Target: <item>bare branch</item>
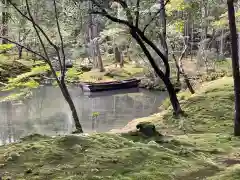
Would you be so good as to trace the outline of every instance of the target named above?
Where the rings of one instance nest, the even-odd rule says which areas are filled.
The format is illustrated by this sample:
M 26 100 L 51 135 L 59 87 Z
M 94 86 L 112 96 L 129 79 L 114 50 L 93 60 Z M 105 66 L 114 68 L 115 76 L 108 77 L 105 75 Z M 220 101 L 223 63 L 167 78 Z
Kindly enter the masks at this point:
M 42 39 L 36 26 L 36 24 L 32 16 L 29 5 L 28 0 L 25 0 L 27 8 L 28 13 L 30 17 L 32 24 L 35 30 L 39 40 L 43 49 L 45 56 L 44 61 L 45 59 L 45 62 L 49 65 L 52 72 L 60 88 L 62 87 L 62 85 L 58 78 L 58 77 L 55 70 L 54 69 L 50 59 L 47 52 L 44 44 Z M 59 62 L 60 64 L 60 60 L 59 58 Z
M 53 47 L 57 46 L 53 44 L 44 31 L 38 24 L 37 25 L 35 21 L 33 22 L 32 21 L 32 19 L 22 12 L 21 11 L 15 4 L 10 1 L 12 0 L 7 0 L 10 4 L 11 5 L 12 5 L 17 12 L 23 17 L 27 19 L 29 21 L 33 23 L 35 24 L 35 25 L 44 36 L 46 38 L 50 45 L 52 45 Z
M 45 57 L 39 53 L 23 45 L 21 45 L 21 44 L 11 40 L 2 36 L 0 36 L 0 40 L 1 39 L 8 41 L 8 42 L 16 45 L 23 48 L 32 53 L 38 56 L 46 61 L 46 57 Z
M 53 43 L 52 42 L 42 28 L 34 21 L 33 17 L 28 17 L 27 14 L 23 13 L 11 0 L 6 0 L 10 3 L 9 4 L 13 6 L 14 8 L 21 16 L 25 18 L 33 24 L 34 24 L 34 25 L 42 34 L 46 39 L 50 45 L 54 48 L 57 54 L 59 61 L 60 66 L 62 67 L 60 59 L 59 50 L 58 52 L 58 47 Z
M 25 40 L 30 32 L 31 32 L 31 29 L 29 29 L 25 34 L 21 40 L 19 41 L 21 42 Z
M 31 20 L 33 27 L 34 28 L 40 42 L 44 52 L 45 56 L 48 61 L 50 61 L 49 57 L 46 50 L 45 46 L 42 39 L 36 26 L 36 24 L 31 13 L 29 5 L 28 0 L 25 0 L 28 14 Z
M 156 18 L 165 7 L 170 1 L 171 0 L 166 0 L 166 1 L 163 7 L 162 7 L 157 11 L 148 24 L 147 23 L 143 29 L 144 34 L 145 32 L 148 27 Z
M 101 11 L 103 12 L 96 11 L 90 12 L 93 14 L 98 14 L 103 16 L 106 17 L 114 22 L 116 22 L 127 26 L 131 28 L 135 27 L 127 21 L 126 20 L 122 20 L 110 15 L 111 14 L 109 14 L 104 10 Z

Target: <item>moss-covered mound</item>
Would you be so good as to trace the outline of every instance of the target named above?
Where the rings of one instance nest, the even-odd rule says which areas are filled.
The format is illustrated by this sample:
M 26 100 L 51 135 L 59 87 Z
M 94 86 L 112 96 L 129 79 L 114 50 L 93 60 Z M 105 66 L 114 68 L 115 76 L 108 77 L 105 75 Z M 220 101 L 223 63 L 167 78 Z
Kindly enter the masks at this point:
M 13 59 L 15 58 L 4 54 L 0 54 L 0 82 L 7 82 L 9 77 L 15 77 L 20 74 L 25 72 L 29 71 L 31 67 L 28 66 L 24 64 L 19 60 Z
M 182 106 L 187 115 L 178 119 L 174 119 L 170 108 L 159 114 L 133 121 L 127 126 L 138 125 L 139 132 L 135 132 L 120 134 L 111 133 L 84 135 L 79 136 L 75 135 L 59 137 L 48 137 L 37 135 L 33 135 L 25 138 L 21 142 L 0 147 L 0 172 L 5 179 L 24 180 L 22 179 L 41 180 L 108 180 L 186 180 L 227 180 L 240 179 L 240 169 L 238 164 L 240 164 L 240 139 L 232 136 L 233 125 L 233 91 L 231 78 L 224 78 L 203 85 L 194 96 L 184 93 L 180 94 Z

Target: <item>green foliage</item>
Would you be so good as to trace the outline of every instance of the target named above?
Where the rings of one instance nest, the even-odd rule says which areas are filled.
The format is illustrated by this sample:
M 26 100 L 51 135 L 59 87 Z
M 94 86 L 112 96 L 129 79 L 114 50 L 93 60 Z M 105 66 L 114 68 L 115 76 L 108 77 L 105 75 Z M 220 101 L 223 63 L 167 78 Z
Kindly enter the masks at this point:
M 1 44 L 0 47 L 0 51 L 6 51 L 10 50 L 16 46 L 13 44 Z
M 32 68 L 31 71 L 17 76 L 16 78 L 11 78 L 9 79 L 9 83 L 15 83 L 26 80 L 27 79 L 30 77 L 37 76 L 35 75 L 40 75 L 44 74 L 50 70 L 50 67 L 48 65 L 45 65 L 41 66 L 37 66 Z
M 74 67 L 69 69 L 68 70 L 66 74 L 66 77 L 67 81 L 71 82 L 77 80 L 79 80 L 79 75 L 83 74 L 82 73 L 82 71 L 77 69 L 77 68 Z
M 9 78 L 7 85 L 1 90 L 6 91 L 12 90 L 18 88 L 37 88 L 39 85 L 39 83 L 33 79 L 35 78 L 33 77 L 40 76 L 50 70 L 49 66 L 48 65 L 44 65 L 42 66 L 37 66 L 32 68 L 30 72 L 28 72 L 21 74 L 14 78 Z

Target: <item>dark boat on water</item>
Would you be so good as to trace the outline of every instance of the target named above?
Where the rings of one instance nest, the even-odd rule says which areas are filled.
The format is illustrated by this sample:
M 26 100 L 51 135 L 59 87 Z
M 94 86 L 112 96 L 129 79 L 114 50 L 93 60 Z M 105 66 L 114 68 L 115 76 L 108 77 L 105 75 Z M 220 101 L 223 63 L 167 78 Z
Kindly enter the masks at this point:
M 88 92 L 93 92 L 106 91 L 113 90 L 126 89 L 139 87 L 138 86 L 141 80 L 135 79 L 135 78 L 133 79 L 122 80 L 116 81 L 106 82 L 94 83 L 90 83 L 84 82 L 79 85 L 82 87 L 83 91 Z
M 138 93 L 141 92 L 140 88 L 136 87 L 127 89 L 122 89 L 107 91 L 103 91 L 93 92 L 87 91 L 89 92 L 84 91 L 83 94 L 84 96 L 88 96 L 90 98 L 100 97 L 107 96 L 119 95 L 124 94 Z

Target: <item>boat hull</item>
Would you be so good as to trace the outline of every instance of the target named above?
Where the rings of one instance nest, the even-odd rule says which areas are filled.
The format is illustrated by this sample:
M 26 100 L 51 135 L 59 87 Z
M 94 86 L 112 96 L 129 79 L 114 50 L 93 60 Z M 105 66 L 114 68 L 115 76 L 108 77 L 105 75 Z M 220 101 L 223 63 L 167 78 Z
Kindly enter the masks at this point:
M 117 81 L 102 83 L 81 83 L 81 86 L 84 92 L 95 92 L 106 91 L 115 90 L 124 89 L 135 88 L 139 86 L 140 80 L 136 79 L 131 79 L 129 80 Z

